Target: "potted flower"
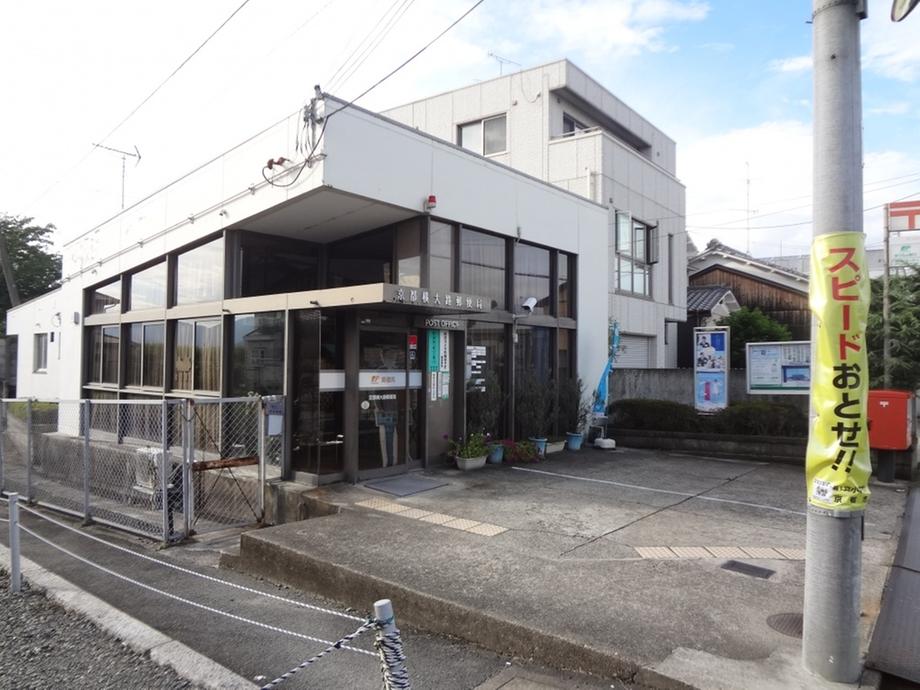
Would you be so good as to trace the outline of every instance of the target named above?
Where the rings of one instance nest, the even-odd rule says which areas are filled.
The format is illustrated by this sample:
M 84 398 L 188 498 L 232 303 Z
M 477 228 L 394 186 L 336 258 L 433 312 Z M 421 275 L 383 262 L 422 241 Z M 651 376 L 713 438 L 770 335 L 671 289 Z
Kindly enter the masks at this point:
M 466 438 L 450 439 L 448 446 L 448 455 L 455 460 L 458 469 L 465 471 L 482 468 L 485 464 L 489 449 L 487 445 L 485 435 L 481 433 L 473 433 Z
M 540 454 L 536 446 L 531 441 L 518 441 L 520 442 L 507 441 L 505 451 L 505 460 L 512 463 L 517 462 L 537 462 L 540 458 Z
M 547 435 L 551 428 L 555 415 L 555 386 L 553 382 L 540 381 L 532 374 L 528 373 L 521 377 L 516 388 L 515 410 L 520 437 L 527 439 L 536 447 L 538 453 L 541 457 L 545 455 L 547 442 Z
M 584 431 L 587 426 L 590 407 L 585 395 L 583 382 L 580 378 L 563 380 L 560 385 L 558 408 L 558 420 L 559 432 L 566 431 L 568 450 L 575 451 L 580 450 L 584 437 Z
M 468 424 L 468 429 L 484 432 L 489 449 L 488 462 L 497 464 L 502 462 L 504 450 L 503 444 L 497 440 L 493 440 L 493 434 L 498 438 L 498 428 L 505 399 L 499 378 L 494 371 L 488 370 L 482 379 L 469 379 L 467 386 Z

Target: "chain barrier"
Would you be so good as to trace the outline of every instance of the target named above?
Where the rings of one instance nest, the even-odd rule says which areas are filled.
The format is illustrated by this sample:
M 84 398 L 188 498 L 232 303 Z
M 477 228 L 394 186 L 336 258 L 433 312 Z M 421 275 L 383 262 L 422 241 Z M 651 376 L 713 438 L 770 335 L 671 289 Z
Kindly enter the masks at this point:
M 378 626 L 377 620 L 369 620 L 352 633 L 331 644 L 319 653 L 286 672 L 277 678 L 262 686 L 261 690 L 268 690 L 275 687 L 283 682 L 287 680 L 301 670 L 317 661 L 327 654 L 340 649 L 347 643 L 352 641 L 365 632 Z
M 227 586 L 238 590 L 276 600 L 287 604 L 354 621 L 363 621 L 366 619 L 360 617 L 330 609 L 309 604 L 245 586 L 192 570 L 176 564 L 170 563 L 110 542 L 78 529 L 57 520 L 21 504 L 20 509 L 59 527 L 116 550 L 179 572 L 211 582 Z
M 20 524 L 20 530 L 26 533 L 53 548 L 93 568 L 141 588 L 198 609 L 274 632 L 309 641 L 327 645 L 335 644 L 330 641 L 247 618 L 170 593 L 137 580 L 87 559 Z M 377 655 L 373 652 L 350 646 L 342 645 L 341 648 L 355 653 L 376 657 Z

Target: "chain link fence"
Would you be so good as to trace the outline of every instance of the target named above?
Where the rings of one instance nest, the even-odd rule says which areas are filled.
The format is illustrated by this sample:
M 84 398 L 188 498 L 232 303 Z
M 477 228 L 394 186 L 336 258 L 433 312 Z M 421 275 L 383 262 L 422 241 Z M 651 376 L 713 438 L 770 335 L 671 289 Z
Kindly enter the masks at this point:
M 0 491 L 16 492 L 33 502 L 161 540 L 169 544 L 192 534 L 260 522 L 264 515 L 264 487 L 267 462 L 271 462 L 270 476 L 280 475 L 282 438 L 279 421 L 266 422 L 270 406 L 260 398 L 193 400 L 84 400 L 66 401 L 0 400 Z

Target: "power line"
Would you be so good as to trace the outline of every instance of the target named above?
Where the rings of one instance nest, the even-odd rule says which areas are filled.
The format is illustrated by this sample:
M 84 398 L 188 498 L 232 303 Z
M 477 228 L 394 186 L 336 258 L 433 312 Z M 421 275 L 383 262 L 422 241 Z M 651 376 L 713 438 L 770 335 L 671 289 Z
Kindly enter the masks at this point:
M 251 1 L 244 0 L 241 4 L 195 49 L 163 80 L 136 106 L 114 127 L 103 137 L 99 139 L 98 143 L 102 144 L 117 131 L 147 103 L 199 52 Z M 63 176 L 54 182 L 29 204 L 30 205 L 38 202 L 64 179 L 81 166 L 96 148 L 95 143 Z

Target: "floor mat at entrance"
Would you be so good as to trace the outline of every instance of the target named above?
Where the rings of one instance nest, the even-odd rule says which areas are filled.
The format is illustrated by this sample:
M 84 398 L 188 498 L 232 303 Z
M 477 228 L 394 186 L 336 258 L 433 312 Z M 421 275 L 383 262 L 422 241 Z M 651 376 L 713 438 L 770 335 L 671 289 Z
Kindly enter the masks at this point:
M 398 497 L 404 497 L 447 485 L 449 482 L 438 479 L 431 479 L 416 475 L 404 475 L 363 483 L 366 487 Z

